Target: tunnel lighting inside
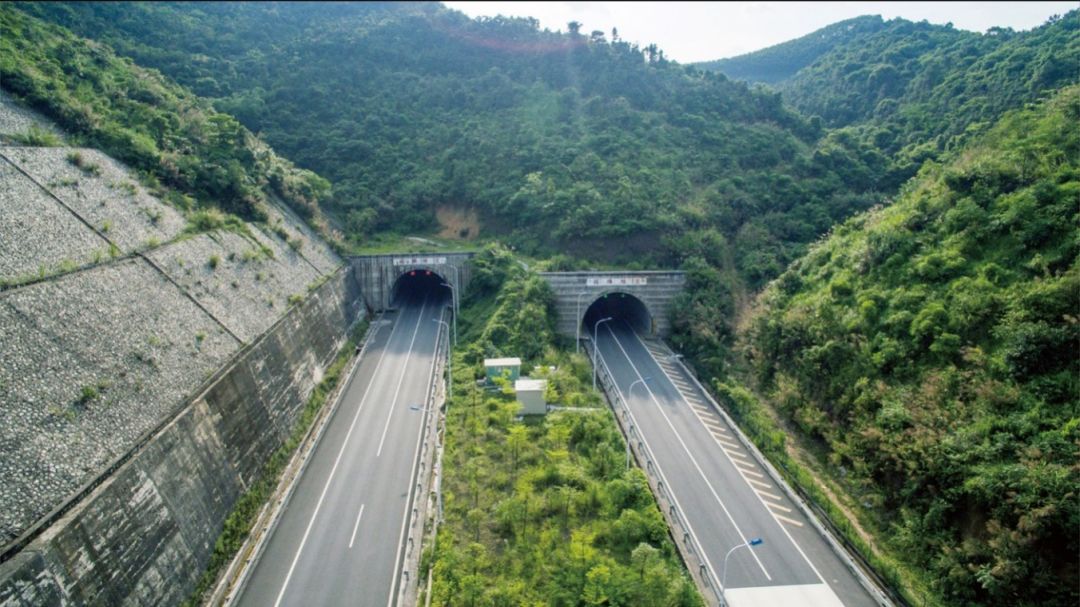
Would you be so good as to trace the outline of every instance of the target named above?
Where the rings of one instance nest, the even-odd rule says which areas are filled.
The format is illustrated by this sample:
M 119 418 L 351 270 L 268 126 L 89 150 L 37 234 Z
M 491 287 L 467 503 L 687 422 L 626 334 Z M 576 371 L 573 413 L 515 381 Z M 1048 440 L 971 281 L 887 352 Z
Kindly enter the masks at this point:
M 414 304 L 419 305 L 428 297 L 428 304 L 439 304 L 449 302 L 451 297 L 451 289 L 444 285 L 447 281 L 436 273 L 429 270 L 418 269 L 405 272 L 396 280 L 392 288 L 390 301 L 391 307 L 400 307 Z
M 587 309 L 584 315 L 582 330 L 590 335 L 596 322 L 604 318 L 611 317 L 617 320 L 622 320 L 640 335 L 652 335 L 652 321 L 651 316 L 643 302 L 632 295 L 624 293 L 610 293 L 596 299 Z

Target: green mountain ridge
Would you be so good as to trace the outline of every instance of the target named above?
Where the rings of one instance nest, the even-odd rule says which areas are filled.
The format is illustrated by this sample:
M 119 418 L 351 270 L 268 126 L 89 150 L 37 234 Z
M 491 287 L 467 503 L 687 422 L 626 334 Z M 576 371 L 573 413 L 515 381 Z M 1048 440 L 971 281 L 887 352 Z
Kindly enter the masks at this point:
M 316 224 L 323 209 L 341 220 L 349 247 L 380 237 L 437 230 L 439 212 L 476 210 L 479 223 L 457 228 L 457 238 L 499 238 L 551 269 L 680 267 L 688 272 L 688 290 L 675 305 L 672 342 L 705 377 L 736 383 L 742 365 L 784 418 L 824 454 L 823 466 L 867 511 L 874 538 L 909 569 L 927 605 L 1074 605 L 1077 601 L 1078 350 L 1078 162 L 1080 155 L 1080 10 L 1027 32 L 964 33 L 948 27 L 868 17 L 841 22 L 800 39 L 717 64 L 749 78 L 772 78 L 782 93 L 665 59 L 660 51 L 598 36 L 542 31 L 533 19 L 470 19 L 437 3 L 18 3 L 0 6 L 0 77 L 5 88 L 174 191 L 173 202 L 257 216 L 260 200 L 280 194 Z M 510 325 L 508 304 L 491 321 L 501 331 Z M 260 138 L 302 168 L 272 154 Z
M 1076 603 L 1080 472 L 1080 419 L 1076 401 L 1080 388 L 1078 297 L 1080 290 L 1080 246 L 1076 238 L 1080 187 L 1080 87 L 1073 86 L 1037 108 L 1012 112 L 947 164 L 928 164 L 891 206 L 849 219 L 779 277 L 762 295 L 763 309 L 747 337 L 759 382 L 783 415 L 824 446 L 831 468 L 846 470 L 845 486 L 877 513 L 886 543 L 917 569 L 925 569 L 934 591 L 949 605 L 1067 605 Z
M 880 15 L 866 15 L 838 22 L 815 31 L 805 36 L 763 49 L 733 57 L 697 63 L 696 67 L 721 73 L 734 80 L 775 85 L 780 85 L 833 49 L 863 38 L 868 34 L 879 31 L 886 25 Z
M 435 4 L 353 6 L 274 4 L 20 4 L 21 8 L 108 43 L 140 63 L 159 68 L 235 116 L 295 162 L 332 180 L 336 209 L 356 234 L 433 229 L 435 209 L 444 206 L 476 208 L 487 233 L 508 237 L 526 251 L 551 253 L 564 246 L 653 265 L 669 264 L 687 253 L 664 245 L 666 236 L 716 227 L 739 247 L 735 261 L 754 284 L 774 275 L 834 221 L 882 200 L 869 180 L 849 177 L 874 173 L 859 152 L 830 155 L 837 142 L 829 142 L 820 161 L 815 157 L 820 131 L 781 106 L 776 95 L 751 91 L 744 85 L 666 61 L 655 50 L 573 34 L 540 31 L 535 21 L 520 19 L 473 20 Z M 593 245 L 634 235 L 643 245 L 622 255 Z M 520 229 L 521 225 L 544 225 L 544 230 Z
M 1040 97 L 1076 80 L 1080 56 L 1080 10 L 1074 10 L 1029 31 L 1017 32 L 1004 28 L 991 28 L 985 35 L 901 19 L 890 20 L 879 30 L 837 46 L 794 75 L 783 87 L 785 99 L 806 115 L 820 115 L 826 125 L 836 127 L 875 121 L 908 137 L 882 146 L 893 152 L 901 145 L 962 134 L 968 127 Z

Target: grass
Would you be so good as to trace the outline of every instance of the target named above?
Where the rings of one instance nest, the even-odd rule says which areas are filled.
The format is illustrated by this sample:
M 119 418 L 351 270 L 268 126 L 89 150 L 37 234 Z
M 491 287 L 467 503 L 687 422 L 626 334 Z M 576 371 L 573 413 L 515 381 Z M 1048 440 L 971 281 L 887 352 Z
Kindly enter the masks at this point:
M 214 208 L 208 208 L 192 212 L 187 216 L 188 224 L 186 231 L 191 234 L 195 234 L 219 230 L 234 232 L 253 239 L 253 237 L 246 223 L 238 217 Z
M 82 267 L 79 261 L 68 258 L 64 258 L 52 266 L 44 264 L 39 265 L 37 270 L 8 278 L 0 278 L 0 290 L 4 290 L 59 277 L 77 271 Z M 119 257 L 119 250 L 114 247 L 108 250 L 98 250 L 93 252 L 89 260 L 90 265 L 98 264 L 105 261 L 106 256 Z
M 12 141 L 21 145 L 35 147 L 58 147 L 64 144 L 56 134 L 32 124 L 26 132 L 11 136 Z
M 202 604 L 205 595 L 212 588 L 220 573 L 234 557 L 248 537 L 257 516 L 266 502 L 270 499 L 282 473 L 333 390 L 337 385 L 347 364 L 351 359 L 358 342 L 366 332 L 369 322 L 365 319 L 355 329 L 310 396 L 288 440 L 275 451 L 264 465 L 258 478 L 239 499 L 226 519 L 216 542 L 207 567 L 191 595 L 182 605 L 186 607 L 195 607 Z
M 344 247 L 344 255 L 372 255 L 403 252 L 416 253 L 442 253 L 475 252 L 481 250 L 486 242 L 478 240 L 465 242 L 440 238 L 432 235 L 412 236 L 386 233 L 373 236 L 362 244 L 350 243 Z
M 95 163 L 87 161 L 80 151 L 74 151 L 68 153 L 66 157 L 69 163 L 80 169 L 83 173 L 94 176 L 99 176 L 101 173 L 101 167 Z
M 930 607 L 941 607 L 926 587 L 926 582 L 919 574 L 885 551 L 876 551 L 864 540 L 841 507 L 835 503 L 820 485 L 814 474 L 788 454 L 786 443 L 787 434 L 765 411 L 764 405 L 751 393 L 740 386 L 717 381 L 713 391 L 718 400 L 732 415 L 740 427 L 784 477 L 787 482 L 798 489 L 820 512 L 824 512 L 827 521 L 869 564 L 908 604 Z M 861 510 L 856 504 L 847 504 L 850 509 Z M 867 516 L 859 516 L 860 523 L 865 523 Z

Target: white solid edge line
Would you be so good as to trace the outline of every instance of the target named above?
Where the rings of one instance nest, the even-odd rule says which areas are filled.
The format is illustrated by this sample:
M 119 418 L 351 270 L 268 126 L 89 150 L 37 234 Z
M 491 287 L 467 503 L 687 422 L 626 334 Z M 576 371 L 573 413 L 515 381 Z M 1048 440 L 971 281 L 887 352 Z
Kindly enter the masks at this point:
M 365 504 L 362 504 L 359 511 L 350 540 L 348 547 L 350 550 L 353 546 L 355 538 L 362 515 L 364 510 Z
M 312 528 L 314 521 L 318 514 L 324 499 L 338 466 L 347 446 L 359 415 L 362 410 L 368 395 L 387 352 L 388 347 L 399 324 L 395 323 L 390 334 L 363 395 L 345 438 L 313 512 L 299 546 L 275 602 L 273 607 L 278 607 L 282 600 L 301 553 Z
M 746 536 L 736 522 L 730 512 L 687 446 L 664 411 L 652 390 L 646 382 L 642 381 L 653 402 L 657 405 L 657 409 L 662 415 L 697 471 L 731 522 L 736 531 L 744 543 L 748 543 Z M 623 354 L 639 379 L 643 379 L 640 373 L 618 338 L 609 327 L 605 326 L 608 331 Z M 754 551 L 750 551 L 754 559 L 758 564 L 768 581 L 771 581 L 771 576 Z
M 420 316 L 414 330 L 407 355 L 402 367 L 402 371 L 389 406 L 389 412 L 380 440 L 377 451 L 376 458 L 380 457 L 391 419 L 392 419 L 396 408 L 396 403 L 402 386 L 408 370 L 408 364 L 411 358 L 420 326 L 420 322 L 423 318 L 427 303 L 427 298 L 425 298 L 420 311 Z
M 417 437 L 417 444 L 414 455 L 409 487 L 409 497 L 406 501 L 403 516 L 402 526 L 399 535 L 398 547 L 393 564 L 393 577 L 387 605 L 391 607 L 394 603 L 397 588 L 400 581 L 400 575 L 398 575 L 398 563 L 401 557 L 401 551 L 404 546 L 404 538 L 409 518 L 410 503 L 415 496 L 414 487 L 419 469 L 417 464 L 423 443 L 421 439 L 426 428 L 428 416 L 431 414 L 427 409 L 432 394 L 433 384 L 429 381 L 427 392 L 425 396 L 425 411 Z M 431 366 L 427 377 L 432 378 L 441 339 L 442 325 L 441 323 L 436 334 L 435 345 Z M 439 320 L 445 318 L 445 306 L 440 313 Z M 448 340 L 448 356 L 452 355 L 450 348 Z
M 698 538 L 689 519 L 684 515 L 683 519 L 690 535 L 699 548 L 700 555 L 718 587 L 723 591 L 720 581 L 711 562 L 705 553 L 703 545 Z M 664 475 L 659 462 L 655 462 L 657 472 L 667 491 L 671 496 L 671 500 L 679 511 L 685 512 L 678 500 L 674 490 Z M 612 384 L 623 400 L 626 411 L 635 427 L 640 427 L 623 394 L 612 376 Z M 650 453 L 654 452 L 643 434 L 639 432 L 637 435 L 644 444 Z M 603 355 L 597 352 L 598 357 L 603 361 Z M 598 345 L 594 343 L 593 347 L 597 349 Z
M 831 590 L 831 588 L 814 564 L 805 553 L 800 545 L 796 542 L 787 529 L 778 518 L 781 515 L 778 515 L 768 508 L 768 503 L 762 497 L 757 489 L 754 489 L 753 484 L 763 485 L 767 490 L 773 488 L 765 483 L 748 478 L 745 474 L 739 474 L 748 483 L 758 501 L 766 507 L 766 511 L 772 516 L 777 525 L 799 553 L 822 583 Z M 722 449 L 727 456 L 727 452 L 717 438 L 713 436 L 714 440 Z M 780 517 L 796 523 L 801 527 L 801 523 L 785 517 Z M 695 412 L 698 419 L 704 423 L 700 415 Z M 728 459 L 734 463 L 734 461 L 729 455 Z M 737 466 L 736 469 L 742 471 Z

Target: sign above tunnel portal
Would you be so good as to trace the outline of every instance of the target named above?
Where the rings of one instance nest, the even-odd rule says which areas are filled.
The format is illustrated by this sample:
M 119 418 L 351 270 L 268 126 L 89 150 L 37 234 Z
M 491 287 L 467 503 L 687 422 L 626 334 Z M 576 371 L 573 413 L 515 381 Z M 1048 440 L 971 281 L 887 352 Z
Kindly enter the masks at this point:
M 392 309 L 391 301 L 394 294 L 394 286 L 402 275 L 413 272 L 417 275 L 430 272 L 462 292 L 467 289 L 471 278 L 471 268 L 470 259 L 475 256 L 475 252 L 435 252 L 402 251 L 382 254 L 349 256 L 348 259 L 358 282 L 366 305 L 372 311 Z
M 394 257 L 391 263 L 395 266 L 433 265 L 445 265 L 447 262 L 447 257 L 443 256 L 409 256 L 407 257 Z
M 606 276 L 604 277 L 590 277 L 586 279 L 586 286 L 592 287 L 605 286 L 644 286 L 648 284 L 648 278 L 643 276 L 610 277 Z
M 662 270 L 638 271 L 623 270 L 619 271 L 584 271 L 540 272 L 540 276 L 550 284 L 555 296 L 555 304 L 558 321 L 556 327 L 559 334 L 572 338 L 577 337 L 582 318 L 598 299 L 611 299 L 612 294 L 617 300 L 634 299 L 641 301 L 653 326 L 650 333 L 662 337 L 667 335 L 671 328 L 670 315 L 673 301 L 684 290 L 686 282 L 686 272 L 674 270 Z

